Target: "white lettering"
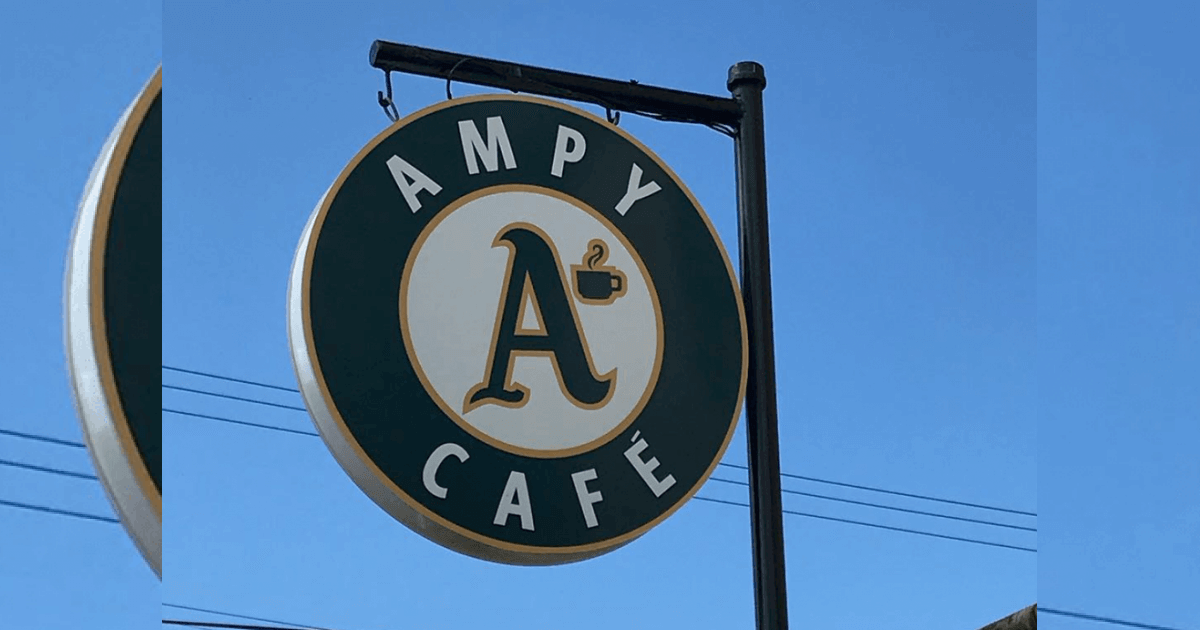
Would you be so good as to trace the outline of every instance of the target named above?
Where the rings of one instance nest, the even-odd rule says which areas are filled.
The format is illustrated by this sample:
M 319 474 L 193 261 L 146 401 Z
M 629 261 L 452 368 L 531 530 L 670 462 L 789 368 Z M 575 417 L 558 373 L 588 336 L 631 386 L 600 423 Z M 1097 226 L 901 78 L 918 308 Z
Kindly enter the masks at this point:
M 551 174 L 556 177 L 562 177 L 564 164 L 579 162 L 584 156 L 586 149 L 586 142 L 584 136 L 576 130 L 560 125 L 558 131 L 552 162 Z M 567 147 L 570 141 L 571 146 Z
M 506 526 L 509 516 L 515 514 L 520 517 L 522 530 L 534 531 L 534 521 L 525 476 L 522 472 L 512 471 L 504 489 L 493 523 L 499 526 Z
M 659 465 L 657 458 L 652 458 L 648 461 L 643 461 L 639 455 L 647 448 L 648 444 L 644 439 L 639 439 L 640 431 L 635 433 L 632 439 L 635 443 L 624 452 L 626 458 L 643 479 L 655 496 L 659 497 L 675 484 L 675 478 L 669 474 L 663 480 L 655 479 L 653 472 Z
M 411 211 L 415 213 L 421 208 L 421 204 L 417 197 L 417 193 L 423 190 L 427 191 L 432 195 L 438 194 L 442 188 L 429 177 L 400 157 L 394 155 L 387 160 L 387 165 L 396 183 L 403 195 Z
M 642 169 L 635 163 L 632 167 L 627 187 L 627 192 L 615 207 L 615 211 L 624 216 L 634 203 L 651 195 L 661 190 L 661 187 L 655 182 L 651 181 L 646 186 L 641 186 L 641 177 L 643 173 Z
M 446 443 L 435 449 L 428 458 L 423 469 L 423 480 L 426 489 L 437 498 L 445 499 L 447 495 L 447 489 L 436 482 L 436 474 L 443 461 L 452 455 L 461 462 L 466 462 L 469 456 L 463 447 L 453 443 Z
M 597 479 L 598 475 L 594 468 L 571 474 L 572 478 L 584 517 L 587 528 L 597 528 L 598 524 L 593 505 L 602 501 L 603 497 L 601 491 L 589 492 L 586 485 L 588 481 Z
M 486 144 L 473 120 L 463 120 L 458 122 L 460 136 L 468 173 L 474 175 L 479 173 L 478 161 L 481 157 L 487 172 L 494 172 L 499 169 L 498 153 L 503 156 L 506 170 L 516 169 L 517 164 L 501 117 L 495 116 L 486 118 L 487 138 Z

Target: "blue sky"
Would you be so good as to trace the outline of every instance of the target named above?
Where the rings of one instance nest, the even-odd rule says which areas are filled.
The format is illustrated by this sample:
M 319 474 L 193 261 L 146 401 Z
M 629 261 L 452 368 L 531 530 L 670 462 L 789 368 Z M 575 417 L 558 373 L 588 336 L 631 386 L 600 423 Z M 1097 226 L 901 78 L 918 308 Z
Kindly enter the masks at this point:
M 1200 613 L 1188 602 L 1200 577 L 1200 461 L 1196 457 L 1200 334 L 1199 89 L 1194 32 L 1200 10 L 1185 2 L 964 3 L 960 2 L 731 3 L 299 3 L 178 1 L 115 4 L 25 3 L 7 9 L 0 30 L 0 204 L 9 227 L 0 231 L 0 390 L 8 401 L 0 428 L 79 441 L 62 354 L 61 289 L 67 238 L 87 172 L 112 124 L 161 60 L 168 70 L 163 229 L 163 363 L 294 388 L 285 329 L 286 278 L 304 221 L 346 162 L 387 123 L 374 99 L 383 75 L 365 62 L 374 38 L 719 94 L 730 63 L 751 58 L 767 67 L 766 115 L 783 471 L 1040 513 L 1045 521 L 786 479 L 787 489 L 1035 527 L 1037 534 L 786 495 L 787 509 L 1039 549 L 1035 554 L 786 515 L 791 626 L 973 628 L 1029 604 L 1188 628 L 1200 628 Z M 641 539 L 601 558 L 559 568 L 512 568 L 461 557 L 414 534 L 378 509 L 348 478 L 318 439 L 165 413 L 164 582 L 160 585 L 119 526 L 0 507 L 0 625 L 25 628 L 154 627 L 154 618 L 219 618 L 157 604 L 163 602 L 346 629 L 500 627 L 751 627 L 753 619 L 748 511 L 695 500 Z M 699 198 L 736 261 L 731 142 L 715 131 L 627 116 L 620 123 L 664 158 Z M 112 515 L 96 483 L 0 466 L 0 499 Z M 163 407 L 307 432 L 313 429 L 303 412 L 164 389 Z M 90 472 L 83 451 L 0 435 L 0 459 Z M 299 395 L 164 370 L 162 383 L 300 407 Z M 394 75 L 398 107 L 405 114 L 445 98 L 442 81 Z M 699 496 L 744 502 L 745 488 L 711 481 Z M 1053 628 L 1092 628 L 1094 623 L 1044 615 Z M 724 461 L 746 462 L 741 429 Z M 485 91 L 455 84 L 455 95 Z
M 1200 99 L 1195 32 L 1200 10 L 1193 2 L 1151 2 L 1132 7 L 1123 3 L 1049 3 L 1039 11 L 1038 117 L 1038 253 L 1039 491 L 1043 533 L 1039 541 L 1039 598 L 1042 604 L 1187 628 L 1200 627 L 1195 585 L 1200 583 L 1200 510 L 1195 499 L 1200 482 L 1197 375 L 1200 371 L 1200 166 L 1196 147 L 1200 145 Z M 1064 628 L 1085 628 L 1087 622 L 1056 620 Z
M 64 265 L 70 233 L 86 179 L 106 137 L 162 59 L 162 6 L 157 0 L 115 3 L 40 2 L 7 4 L 0 22 L 0 164 L 0 207 L 6 224 L 0 236 L 0 394 L 5 400 L 0 429 L 79 442 L 83 438 L 72 404 L 63 343 L 62 298 Z M 0 506 L 0 626 L 16 628 L 146 628 L 157 614 L 160 583 L 119 525 Z M 0 499 L 113 517 L 113 511 L 97 482 L 0 465 Z M 90 460 L 83 449 L 0 435 L 0 460 L 93 474 Z
M 378 38 L 721 95 L 730 64 L 749 58 L 764 63 L 783 470 L 791 473 L 1037 511 L 1035 13 L 1016 4 L 920 3 L 902 10 L 887 3 L 744 3 L 735 12 L 746 25 L 732 28 L 729 3 L 298 3 L 282 13 L 274 4 L 174 2 L 165 10 L 169 95 L 164 152 L 163 358 L 167 365 L 294 387 L 285 331 L 285 283 L 302 227 L 322 193 L 356 152 L 388 123 L 374 99 L 384 75 L 367 64 L 368 47 Z M 319 440 L 168 413 L 164 415 L 165 480 L 173 497 L 164 522 L 164 602 L 342 628 L 578 627 L 749 627 L 753 622 L 748 510 L 695 500 L 635 543 L 589 562 L 554 568 L 513 568 L 462 557 L 414 534 L 378 509 L 342 471 Z M 785 522 L 793 626 L 882 627 L 899 618 L 920 627 L 974 628 L 1036 600 L 1036 555 L 788 515 Z M 731 254 L 737 251 L 731 141 L 707 129 L 625 116 L 620 124 L 665 158 L 705 206 Z M 1031 547 L 1038 546 L 1035 533 L 935 519 L 788 495 L 788 509 Z M 164 388 L 164 408 L 311 431 L 304 413 Z M 1037 527 L 1036 520 L 787 480 L 792 489 Z M 166 371 L 163 383 L 301 406 L 300 396 Z M 394 75 L 397 105 L 404 114 L 444 99 L 444 81 Z M 744 502 L 745 488 L 710 481 L 700 495 Z M 740 431 L 725 461 L 745 463 L 744 437 Z M 198 618 L 199 614 L 164 607 L 164 616 Z M 456 96 L 484 91 L 455 84 Z

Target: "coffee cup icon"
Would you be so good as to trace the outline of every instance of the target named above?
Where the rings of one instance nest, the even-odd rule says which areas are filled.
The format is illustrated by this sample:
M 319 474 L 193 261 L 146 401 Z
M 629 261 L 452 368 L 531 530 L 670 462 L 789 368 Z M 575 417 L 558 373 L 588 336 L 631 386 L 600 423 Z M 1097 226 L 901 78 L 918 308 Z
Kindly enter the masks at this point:
M 625 274 L 613 267 L 602 265 L 608 255 L 608 247 L 601 239 L 590 240 L 581 265 L 571 265 L 575 283 L 575 294 L 582 302 L 596 304 L 610 304 L 623 295 L 627 289 Z
M 582 299 L 592 301 L 611 301 L 610 298 L 616 293 L 623 293 L 623 274 L 600 270 L 588 270 L 580 269 L 575 271 L 577 290 L 579 295 Z

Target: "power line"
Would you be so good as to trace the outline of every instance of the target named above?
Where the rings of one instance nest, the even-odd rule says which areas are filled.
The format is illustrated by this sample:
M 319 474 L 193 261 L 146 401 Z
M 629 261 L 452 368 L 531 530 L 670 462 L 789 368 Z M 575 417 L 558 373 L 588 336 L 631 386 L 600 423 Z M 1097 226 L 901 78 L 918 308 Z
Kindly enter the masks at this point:
M 40 505 L 0 499 L 0 506 L 81 519 L 109 523 L 119 523 L 119 519 L 82 512 Z M 8 460 L 0 460 L 0 466 L 22 469 L 51 474 L 94 481 L 98 480 L 96 476 L 84 473 Z M 87 448 L 83 443 L 40 435 L 0 428 L 0 435 L 4 435 L 29 440 L 76 448 Z
M 928 532 L 875 524 L 852 520 L 791 511 L 784 509 L 785 513 L 852 524 L 862 525 L 915 534 L 1024 551 L 1036 552 L 1036 549 L 939 534 Z M 315 437 L 319 437 L 318 433 L 290 429 L 269 425 L 249 422 L 208 415 L 163 408 L 163 411 L 188 416 L 212 420 L 243 426 Z M 745 507 L 749 505 L 717 499 L 697 496 L 693 498 L 707 501 Z M 720 481 L 748 487 L 748 483 L 732 480 L 711 478 Z M 801 494 L 834 500 L 839 498 L 806 493 Z M 875 504 L 845 500 L 849 502 L 875 506 Z M 985 521 L 978 522 L 1006 526 L 1005 524 L 990 523 Z M 910 511 L 898 508 L 902 511 Z
M 161 367 L 166 370 L 182 373 L 207 377 L 232 382 L 244 384 L 286 392 L 300 393 L 299 389 L 275 385 L 244 379 L 195 370 L 188 369 L 165 365 Z
M 58 515 L 109 523 L 119 523 L 119 520 L 114 518 L 44 506 L 0 499 L 0 506 L 4 506 L 9 507 Z
M 961 506 L 1033 517 L 1037 516 L 1036 512 L 1020 510 L 978 503 L 968 502 L 899 491 L 820 478 L 781 472 L 781 476 L 809 482 L 846 487 L 866 491 L 882 493 Z M 233 377 L 202 371 L 169 366 L 164 364 L 163 368 L 168 370 L 216 379 L 295 393 L 299 393 L 298 389 L 279 386 L 252 380 Z M 237 400 L 298 411 L 307 412 L 305 408 L 237 397 L 200 390 L 195 390 L 167 385 L 162 386 L 166 388 L 182 390 L 200 394 Z M 720 465 L 743 470 L 748 470 L 747 466 L 722 462 Z
M 8 429 L 0 428 L 0 435 L 3 435 L 25 439 L 78 448 L 86 448 L 85 444 L 81 442 L 73 441 L 27 433 L 17 431 Z
M 1037 532 L 1036 528 L 1015 525 L 997 522 L 905 508 L 881 504 L 824 495 L 785 488 L 782 488 L 782 493 L 809 497 L 888 510 L 972 523 L 1032 532 Z M 748 482 L 721 478 L 713 476 L 709 480 L 747 487 L 749 486 Z
M 1036 549 L 917 530 L 807 513 L 784 509 L 784 513 L 813 518 L 963 542 L 1032 552 Z M 903 508 L 785 489 L 785 493 L 917 514 L 1031 531 L 1035 529 Z M 317 433 L 173 409 L 162 407 L 162 411 L 180 415 L 287 433 L 316 437 Z M 3 502 L 8 506 L 107 522 L 120 522 L 114 519 L 54 508 L 9 502 Z M 4 460 L 0 460 L 0 464 L 43 472 L 94 480 L 95 476 Z M 41 436 L 0 429 L 4 433 L 18 437 L 74 446 L 78 443 Z M 700 500 L 742 507 L 750 507 L 746 504 L 712 498 L 696 496 Z M 747 482 L 712 477 L 715 481 L 748 487 Z M 726 466 L 746 470 L 744 466 L 721 463 Z
M 271 402 L 208 391 L 167 384 L 162 384 L 162 388 L 227 399 L 261 405 L 304 412 L 307 412 L 307 408 Z
M 206 622 L 183 620 L 167 619 L 163 619 L 162 624 L 171 625 L 216 629 L 247 630 L 308 630 L 310 629 L 275 625 L 270 626 L 250 624 L 238 624 L 215 622 Z
M 276 625 L 270 626 L 247 624 L 233 624 L 229 623 L 163 619 L 162 624 L 195 627 L 217 628 L 235 630 L 330 630 L 315 626 L 284 626 Z M 1055 615 L 1148 630 L 1183 630 L 1185 629 L 1124 620 L 1069 611 L 1058 610 L 1039 606 L 1038 611 Z M 190 610 L 196 610 L 238 618 L 257 620 L 261 618 L 216 611 L 212 611 L 174 604 L 162 604 L 166 606 Z M 261 620 L 273 623 L 287 623 L 273 621 L 265 619 Z
M 185 605 L 163 602 L 161 606 L 177 609 L 236 618 L 275 624 L 297 627 L 306 630 L 332 630 L 321 626 L 306 625 L 297 623 L 228 612 L 217 610 Z M 163 620 L 163 623 L 172 623 L 174 620 Z M 256 628 L 261 628 L 264 626 L 257 626 Z
M 169 413 L 205 419 L 245 426 L 307 436 L 319 437 L 318 433 L 314 432 L 292 429 L 270 425 L 215 416 L 167 408 L 163 407 L 161 411 Z
M 869 486 L 859 485 L 836 481 L 781 472 L 781 476 L 800 480 L 833 485 L 914 498 L 957 505 L 1034 517 L 1038 516 L 1035 512 L 1031 512 L 975 503 L 966 502 L 898 491 Z M 735 464 L 729 464 L 722 462 L 720 465 L 749 471 L 747 466 Z
M 98 480 L 95 475 L 36 465 L 2 459 L 0 459 L 0 466 L 4 466 L 41 472 L 63 476 L 88 480 Z
M 798 495 L 897 511 L 1008 528 L 1027 531 L 1037 532 L 1036 528 L 1031 528 L 990 521 L 981 520 L 884 505 L 788 489 L 783 489 L 784 493 L 794 494 Z M 211 420 L 244 426 L 313 437 L 320 437 L 316 432 L 299 430 L 221 417 L 172 409 L 162 408 L 165 412 Z M 716 477 L 709 477 L 714 481 L 721 482 L 748 487 L 749 483 L 741 481 L 725 479 Z M 726 464 L 722 462 L 721 465 L 745 469 L 735 464 Z
M 1146 630 L 1185 630 L 1181 628 L 1172 627 L 1125 620 L 1076 612 L 1043 607 L 1039 605 L 1038 612 L 1066 617 L 1136 628 L 1140 628 Z
M 782 513 L 817 519 L 869 527 L 886 530 L 938 538 L 982 545 L 1034 553 L 1038 551 L 1034 548 L 1024 547 L 941 534 L 860 521 L 783 509 Z M 693 498 L 698 500 L 748 508 L 748 504 L 708 497 L 694 496 Z

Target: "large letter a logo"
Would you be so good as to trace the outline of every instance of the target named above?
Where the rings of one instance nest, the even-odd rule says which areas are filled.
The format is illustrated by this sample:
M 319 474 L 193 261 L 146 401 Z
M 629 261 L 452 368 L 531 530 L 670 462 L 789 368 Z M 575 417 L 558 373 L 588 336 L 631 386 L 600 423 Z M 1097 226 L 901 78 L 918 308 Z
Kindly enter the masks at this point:
M 615 385 L 616 368 L 606 374 L 597 375 L 591 361 L 584 334 L 574 310 L 556 253 L 547 236 L 530 224 L 521 223 L 507 226 L 499 234 L 492 246 L 506 246 L 512 251 L 504 289 L 501 293 L 498 315 L 484 381 L 469 391 L 465 397 L 463 414 L 483 404 L 496 404 L 513 408 L 522 407 L 531 393 L 528 388 L 512 381 L 516 356 L 522 355 L 545 356 L 552 362 L 563 393 L 574 405 L 587 409 L 602 407 L 611 396 Z M 537 321 L 537 327 L 524 326 L 531 315 Z

